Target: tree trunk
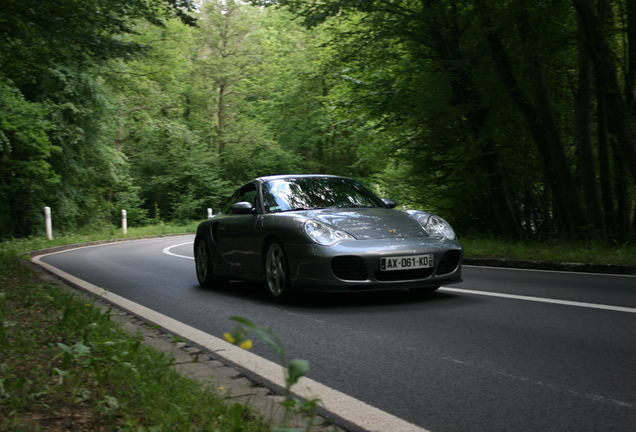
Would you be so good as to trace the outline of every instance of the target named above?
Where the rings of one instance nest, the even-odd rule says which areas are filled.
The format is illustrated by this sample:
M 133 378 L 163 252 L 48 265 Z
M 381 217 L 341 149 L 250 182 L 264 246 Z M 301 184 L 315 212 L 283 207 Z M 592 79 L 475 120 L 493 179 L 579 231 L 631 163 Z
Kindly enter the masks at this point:
M 219 84 L 218 97 L 217 124 L 218 132 L 218 142 L 219 154 L 222 155 L 224 151 L 225 143 L 224 135 L 225 123 L 225 98 L 226 86 L 222 83 Z
M 628 112 L 633 116 L 636 116 L 636 40 L 636 1 L 630 0 L 626 2 L 627 12 L 627 18 L 628 22 L 627 27 L 627 53 L 628 57 L 627 62 L 627 70 L 625 79 L 626 99 Z
M 598 187 L 590 128 L 591 76 L 591 62 L 589 58 L 579 21 L 579 46 L 578 58 L 579 62 L 578 91 L 575 96 L 575 118 L 578 147 L 578 154 L 581 172 L 581 177 L 588 219 L 594 231 L 604 231 L 604 224 Z
M 465 113 L 468 125 L 472 138 L 480 145 L 479 158 L 481 172 L 485 173 L 486 185 L 491 200 L 495 205 L 497 216 L 500 220 L 500 229 L 504 235 L 519 238 L 522 232 L 518 217 L 519 209 L 518 203 L 514 203 L 504 175 L 501 171 L 500 156 L 491 138 L 483 136 L 483 131 L 488 115 L 489 108 L 483 106 Z M 433 37 L 433 46 L 439 55 L 443 63 L 449 63 L 451 67 L 446 68 L 447 73 L 452 75 L 450 79 L 453 96 L 453 105 L 464 104 L 472 100 L 474 107 L 480 107 L 481 101 L 470 74 L 470 68 L 466 66 L 458 67 L 456 64 L 465 60 L 462 55 L 458 40 L 450 40 L 446 31 L 447 27 L 438 22 L 432 24 L 430 29 Z
M 586 45 L 595 68 L 599 90 L 605 97 L 608 112 L 612 113 L 610 118 L 623 159 L 636 182 L 636 143 L 629 122 L 629 116 L 626 102 L 621 93 L 616 67 L 613 61 L 612 54 L 606 39 L 602 24 L 591 0 L 572 0 L 579 16 L 586 40 Z
M 605 223 L 610 235 L 618 235 L 616 220 L 616 214 L 614 205 L 610 157 L 610 150 L 608 126 L 608 116 L 604 94 L 597 92 L 597 128 L 599 169 L 602 201 Z
M 541 69 L 541 65 L 534 61 L 535 71 L 534 75 L 535 97 L 539 108 L 535 108 L 528 101 L 513 73 L 512 67 L 503 44 L 495 31 L 490 17 L 483 2 L 479 1 L 476 5 L 486 37 L 490 52 L 497 71 L 511 100 L 525 117 L 529 129 L 543 162 L 544 173 L 555 200 L 557 219 L 560 228 L 569 232 L 575 232 L 579 227 L 584 225 L 581 209 L 571 173 L 552 111 L 551 104 Z M 529 30 L 528 23 L 523 22 L 520 31 L 523 40 Z
M 620 152 L 617 148 L 614 152 L 615 166 L 615 186 L 617 206 L 617 221 L 616 219 L 618 239 L 620 243 L 620 240 L 628 238 L 630 230 L 630 222 L 631 210 L 629 188 L 629 172 L 621 163 Z
M 537 123 L 541 126 L 542 138 L 546 141 L 540 145 L 547 147 L 549 166 L 548 175 L 552 176 L 557 185 L 557 194 L 563 206 L 560 210 L 566 219 L 569 233 L 577 233 L 579 229 L 586 225 L 584 216 L 578 195 L 578 191 L 572 174 L 554 112 L 551 98 L 542 65 L 538 59 L 534 57 L 531 47 L 526 52 L 530 60 L 531 67 L 530 76 L 532 81 L 536 106 L 536 117 L 527 119 L 533 123 Z M 529 38 L 533 30 L 528 18 L 529 14 L 523 1 L 517 16 L 518 30 L 522 43 L 527 46 Z

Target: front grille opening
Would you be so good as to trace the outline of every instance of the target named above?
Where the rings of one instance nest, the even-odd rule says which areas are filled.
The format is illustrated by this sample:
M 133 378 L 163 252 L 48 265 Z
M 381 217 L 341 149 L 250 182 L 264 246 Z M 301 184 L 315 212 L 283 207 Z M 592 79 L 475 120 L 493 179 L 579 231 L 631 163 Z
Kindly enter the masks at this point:
M 366 267 L 362 258 L 357 256 L 340 256 L 338 257 L 334 257 L 331 262 L 332 271 L 336 277 L 342 280 L 359 281 L 368 280 Z
M 461 256 L 461 250 L 452 250 L 446 252 L 437 267 L 436 275 L 440 275 L 450 273 L 456 270 L 460 262 Z
M 397 271 L 382 271 L 378 270 L 373 273 L 376 280 L 381 281 L 399 281 L 410 280 L 425 279 L 430 277 L 433 273 L 434 269 L 432 268 L 424 268 L 422 269 L 396 270 Z

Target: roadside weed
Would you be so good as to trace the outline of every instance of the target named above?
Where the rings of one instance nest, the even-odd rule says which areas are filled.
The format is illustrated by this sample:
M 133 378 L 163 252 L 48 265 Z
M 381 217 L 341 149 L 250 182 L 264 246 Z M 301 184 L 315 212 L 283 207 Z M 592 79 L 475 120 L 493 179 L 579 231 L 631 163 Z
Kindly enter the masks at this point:
M 233 403 L 211 389 L 178 374 L 171 366 L 171 358 L 143 344 L 140 336 L 132 336 L 110 320 L 110 312 L 95 307 L 91 302 L 53 283 L 41 283 L 31 271 L 19 263 L 20 258 L 0 246 L 0 365 L 0 431 L 66 430 L 125 431 L 154 431 L 264 432 L 270 428 L 246 406 Z
M 224 337 L 227 341 L 244 349 L 251 349 L 252 341 L 248 337 L 250 332 L 254 333 L 257 337 L 268 345 L 278 356 L 284 372 L 285 383 L 284 394 L 284 399 L 281 403 L 285 410 L 284 424 L 280 427 L 274 428 L 274 432 L 300 432 L 304 430 L 286 426 L 292 414 L 302 414 L 308 417 L 305 431 L 309 431 L 316 421 L 320 399 L 314 398 L 302 401 L 293 397 L 292 388 L 309 370 L 309 362 L 302 359 L 294 359 L 288 361 L 284 345 L 282 341 L 273 329 L 257 325 L 244 317 L 233 316 L 229 318 L 238 324 L 232 331 L 224 333 Z

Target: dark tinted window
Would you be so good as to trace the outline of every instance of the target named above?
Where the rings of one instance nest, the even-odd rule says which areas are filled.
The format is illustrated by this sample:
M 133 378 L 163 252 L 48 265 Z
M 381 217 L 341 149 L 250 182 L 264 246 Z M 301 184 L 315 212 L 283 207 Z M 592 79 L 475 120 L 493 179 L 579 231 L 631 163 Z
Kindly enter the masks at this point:
M 321 177 L 313 178 L 280 179 L 267 182 L 263 186 L 263 194 L 265 211 L 271 213 L 285 211 L 308 209 L 316 209 L 332 207 L 386 207 L 380 199 L 359 183 L 349 179 Z

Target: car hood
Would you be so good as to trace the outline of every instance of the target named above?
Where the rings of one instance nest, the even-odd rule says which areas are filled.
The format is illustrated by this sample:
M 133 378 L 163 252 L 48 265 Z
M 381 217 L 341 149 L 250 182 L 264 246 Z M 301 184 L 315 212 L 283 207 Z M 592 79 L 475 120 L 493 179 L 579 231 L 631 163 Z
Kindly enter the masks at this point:
M 407 213 L 402 211 L 389 209 L 377 208 L 342 208 L 338 209 L 328 209 L 304 211 L 306 217 L 318 220 L 350 234 L 360 240 L 367 239 L 413 237 L 428 237 L 428 235 L 417 221 Z

